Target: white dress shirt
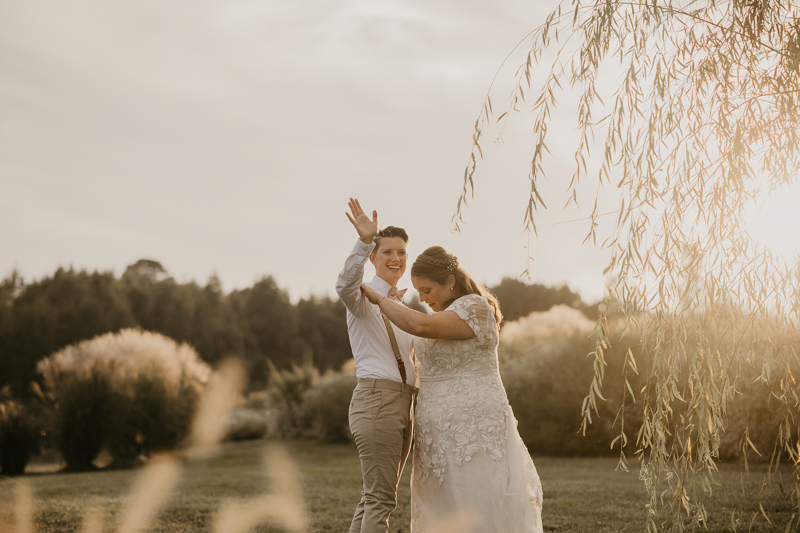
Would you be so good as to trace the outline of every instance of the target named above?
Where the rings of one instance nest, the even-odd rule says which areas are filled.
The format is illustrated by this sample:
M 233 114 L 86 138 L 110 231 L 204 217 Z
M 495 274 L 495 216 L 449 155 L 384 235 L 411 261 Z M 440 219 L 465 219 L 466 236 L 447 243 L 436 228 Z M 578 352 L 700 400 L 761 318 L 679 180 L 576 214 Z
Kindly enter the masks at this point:
M 376 243 L 367 245 L 359 239 L 345 263 L 344 269 L 339 275 L 336 286 L 337 293 L 347 308 L 347 323 L 350 342 L 356 365 L 356 378 L 381 379 L 402 381 L 398 365 L 385 324 L 378 306 L 369 302 L 360 289 L 364 274 L 364 266 Z M 416 381 L 415 368 L 412 359 L 413 341 L 414 337 L 390 323 L 395 333 L 399 350 L 405 364 L 407 383 L 414 385 Z M 367 285 L 386 297 L 392 285 L 376 275 Z

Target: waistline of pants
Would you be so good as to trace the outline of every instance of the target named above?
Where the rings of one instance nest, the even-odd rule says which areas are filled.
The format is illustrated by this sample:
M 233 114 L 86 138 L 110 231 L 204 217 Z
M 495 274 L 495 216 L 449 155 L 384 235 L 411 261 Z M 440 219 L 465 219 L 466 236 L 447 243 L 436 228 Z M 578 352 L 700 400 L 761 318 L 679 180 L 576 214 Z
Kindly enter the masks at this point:
M 417 390 L 415 386 L 403 382 L 385 379 L 358 378 L 356 389 L 364 389 L 366 388 L 373 389 L 377 388 L 381 389 L 392 390 L 411 395 Z

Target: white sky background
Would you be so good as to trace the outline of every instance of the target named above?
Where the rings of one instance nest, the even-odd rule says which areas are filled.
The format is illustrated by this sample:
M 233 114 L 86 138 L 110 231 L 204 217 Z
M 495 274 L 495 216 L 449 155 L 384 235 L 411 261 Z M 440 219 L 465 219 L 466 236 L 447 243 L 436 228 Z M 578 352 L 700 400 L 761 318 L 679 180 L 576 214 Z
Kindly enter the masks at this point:
M 477 279 L 491 285 L 525 270 L 528 236 L 521 230 L 528 194 L 533 114 L 515 116 L 500 146 L 483 145 L 485 158 L 476 175 L 476 197 L 468 209 L 461 234 L 449 231 L 471 144 L 472 129 L 487 88 L 504 57 L 525 34 L 543 21 L 553 2 L 510 0 L 491 2 L 392 0 L 278 2 L 274 0 L 148 0 L 135 2 L 0 0 L 0 277 L 17 268 L 27 281 L 50 274 L 59 266 L 121 272 L 139 258 L 158 259 L 177 280 L 203 283 L 216 272 L 227 290 L 248 286 L 268 274 L 295 299 L 314 294 L 332 294 L 336 277 L 357 236 L 344 214 L 349 196 L 358 197 L 366 210 L 377 209 L 381 225 L 399 224 L 409 231 L 411 259 L 429 245 L 440 244 L 454 252 Z M 605 251 L 581 244 L 589 226 L 582 220 L 591 210 L 593 186 L 587 184 L 586 211 L 562 211 L 575 147 L 567 141 L 576 124 L 567 101 L 561 118 L 553 125 L 550 146 L 554 153 L 542 191 L 550 209 L 539 225 L 539 237 L 530 236 L 533 282 L 555 285 L 566 283 L 590 302 L 602 296 Z M 516 63 L 502 73 L 493 101 L 503 103 Z

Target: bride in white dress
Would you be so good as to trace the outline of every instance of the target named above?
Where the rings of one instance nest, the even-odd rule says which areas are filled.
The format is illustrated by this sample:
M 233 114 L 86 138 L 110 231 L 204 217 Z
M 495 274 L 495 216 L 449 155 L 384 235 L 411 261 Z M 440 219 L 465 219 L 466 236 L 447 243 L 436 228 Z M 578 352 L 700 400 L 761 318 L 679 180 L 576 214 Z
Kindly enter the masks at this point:
M 436 314 L 428 315 L 412 310 L 362 285 L 365 295 L 399 328 L 419 337 L 415 342 L 420 384 L 415 412 L 413 462 L 411 489 L 411 532 L 432 533 L 431 524 L 465 510 L 474 518 L 472 531 L 498 533 L 541 533 L 542 486 L 532 460 L 522 441 L 499 374 L 497 352 L 501 314 L 497 300 L 460 267 L 456 258 L 439 246 L 426 249 L 417 259 L 411 269 L 412 282 L 420 297 Z

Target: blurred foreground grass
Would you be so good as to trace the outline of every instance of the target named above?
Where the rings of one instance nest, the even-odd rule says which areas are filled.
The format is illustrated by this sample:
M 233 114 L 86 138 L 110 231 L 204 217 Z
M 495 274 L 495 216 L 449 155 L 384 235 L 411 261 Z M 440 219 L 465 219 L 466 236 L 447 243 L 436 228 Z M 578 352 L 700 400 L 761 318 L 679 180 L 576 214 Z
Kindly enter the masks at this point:
M 616 460 L 605 458 L 555 458 L 537 457 L 535 462 L 544 484 L 544 531 L 573 532 L 639 532 L 645 530 L 647 498 L 634 463 L 629 473 L 615 471 Z M 211 520 L 223 501 L 251 498 L 269 489 L 262 461 L 263 441 L 225 444 L 220 455 L 210 460 L 187 462 L 181 482 L 164 507 L 151 531 L 168 533 L 210 530 Z M 82 517 L 90 507 L 100 507 L 108 514 L 107 532 L 118 519 L 138 470 L 104 471 L 84 473 L 43 473 L 46 467 L 34 465 L 35 473 L 19 478 L 0 478 L 0 531 L 10 530 L 13 519 L 13 499 L 17 481 L 25 479 L 34 490 L 37 528 L 39 532 L 75 532 L 80 530 Z M 360 473 L 357 453 L 352 445 L 322 445 L 305 441 L 293 441 L 285 445 L 300 469 L 312 532 L 346 532 L 360 492 Z M 782 497 L 777 481 L 763 492 L 763 505 L 772 525 L 760 514 L 758 494 L 765 470 L 754 470 L 744 478 L 744 496 L 737 465 L 723 465 L 716 479 L 720 483 L 706 506 L 711 509 L 707 531 L 715 532 L 733 531 L 732 514 L 736 509 L 735 524 L 737 531 L 783 531 L 793 515 L 787 498 Z M 409 483 L 411 464 L 409 460 L 400 484 L 398 506 L 390 522 L 392 532 L 404 533 L 409 531 L 410 501 Z M 283 529 L 264 525 L 253 531 L 276 532 Z

